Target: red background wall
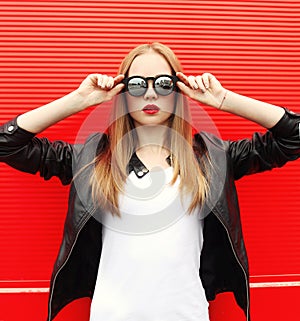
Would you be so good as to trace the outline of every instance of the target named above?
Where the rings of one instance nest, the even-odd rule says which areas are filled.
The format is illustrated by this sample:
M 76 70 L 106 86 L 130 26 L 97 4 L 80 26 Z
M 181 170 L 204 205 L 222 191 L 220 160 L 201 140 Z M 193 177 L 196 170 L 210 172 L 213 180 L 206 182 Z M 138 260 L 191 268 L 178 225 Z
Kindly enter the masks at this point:
M 159 41 L 171 46 L 180 58 L 187 74 L 199 74 L 205 71 L 213 72 L 226 87 L 237 92 L 300 112 L 299 94 L 300 76 L 300 1 L 147 1 L 0 1 L 0 119 L 1 123 L 21 113 L 44 104 L 73 90 L 87 74 L 96 72 L 114 75 L 123 56 L 135 45 L 146 42 Z M 17 172 L 0 163 L 0 321 L 28 320 L 35 321 L 46 319 L 48 281 L 60 242 L 66 207 L 68 187 L 62 187 L 56 179 L 45 182 L 38 177 Z M 300 219 L 299 215 L 300 199 L 300 161 L 288 164 L 282 169 L 245 178 L 238 183 L 244 231 L 250 261 L 252 313 L 254 320 L 298 320 L 300 287 Z M 254 130 L 263 131 L 260 127 L 240 118 L 207 108 L 223 138 L 233 139 L 250 136 Z M 61 122 L 43 133 L 51 139 L 63 139 L 73 143 L 79 128 L 89 110 Z M 232 295 L 219 295 L 211 310 L 211 320 L 240 320 L 241 312 L 233 305 Z M 88 320 L 88 300 L 83 299 L 71 304 L 56 319 L 65 321 Z

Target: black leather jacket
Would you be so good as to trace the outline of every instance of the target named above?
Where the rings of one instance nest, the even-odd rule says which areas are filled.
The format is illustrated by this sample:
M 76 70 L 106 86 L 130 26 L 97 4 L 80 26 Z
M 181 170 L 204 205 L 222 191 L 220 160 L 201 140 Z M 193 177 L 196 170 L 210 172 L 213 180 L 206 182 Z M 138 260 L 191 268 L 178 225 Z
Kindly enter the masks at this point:
M 194 138 L 194 149 L 197 157 L 199 149 L 206 145 L 213 167 L 211 194 L 204 206 L 207 212 L 204 227 L 204 243 L 201 255 L 201 267 L 199 272 L 208 300 L 213 300 L 218 293 L 232 290 L 239 306 L 244 310 L 246 319 L 250 321 L 249 310 L 249 300 L 248 261 L 242 233 L 237 195 L 234 181 L 246 175 L 263 171 L 282 166 L 288 161 L 297 159 L 300 155 L 300 116 L 287 110 L 281 120 L 271 129 L 264 134 L 255 133 L 252 138 L 236 141 L 224 141 L 214 136 L 204 133 L 196 134 Z M 67 217 L 65 223 L 63 241 L 53 271 L 50 288 L 48 321 L 52 320 L 63 307 L 77 298 L 86 297 L 92 298 L 94 290 L 102 247 L 101 224 L 97 218 L 97 211 L 91 199 L 86 172 L 74 176 L 83 165 L 88 164 L 107 143 L 107 135 L 94 134 L 82 145 L 73 145 L 60 141 L 50 142 L 45 138 L 37 138 L 32 134 L 18 127 L 14 119 L 0 127 L 0 160 L 19 170 L 34 174 L 38 172 L 46 181 L 53 176 L 58 176 L 63 184 L 71 184 Z M 137 172 L 144 167 L 138 159 L 132 158 L 128 168 Z

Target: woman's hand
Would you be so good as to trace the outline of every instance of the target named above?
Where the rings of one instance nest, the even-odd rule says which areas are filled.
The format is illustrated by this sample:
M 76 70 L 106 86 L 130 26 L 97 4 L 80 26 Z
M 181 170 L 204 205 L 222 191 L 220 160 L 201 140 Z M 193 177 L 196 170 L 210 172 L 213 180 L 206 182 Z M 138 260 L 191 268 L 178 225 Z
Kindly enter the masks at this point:
M 177 72 L 176 74 L 180 81 L 176 83 L 178 87 L 182 92 L 182 93 L 194 100 L 204 104 L 209 105 L 216 108 L 220 108 L 226 94 L 226 90 L 216 78 L 216 77 L 209 73 L 205 73 L 201 75 L 197 76 L 187 76 L 181 72 Z
M 124 86 L 121 82 L 125 76 L 119 75 L 114 78 L 105 75 L 95 74 L 91 74 L 84 80 L 76 90 L 64 96 L 45 105 L 32 110 L 19 116 L 17 122 L 20 127 L 33 133 L 38 133 L 58 122 L 91 106 L 103 103 L 103 102 L 111 100 L 114 96 L 120 92 Z
M 119 75 L 114 78 L 110 76 L 99 74 L 90 74 L 84 79 L 76 91 L 84 100 L 85 108 L 105 102 L 110 100 L 122 90 L 125 85 L 120 82 L 124 79 L 124 75 Z
M 181 72 L 177 72 L 176 75 L 181 80 L 177 82 L 178 88 L 187 96 L 199 102 L 242 117 L 257 123 L 266 128 L 272 128 L 282 117 L 285 112 L 284 108 L 250 98 L 225 89 L 217 79 L 211 73 L 205 73 L 200 76 L 187 76 Z

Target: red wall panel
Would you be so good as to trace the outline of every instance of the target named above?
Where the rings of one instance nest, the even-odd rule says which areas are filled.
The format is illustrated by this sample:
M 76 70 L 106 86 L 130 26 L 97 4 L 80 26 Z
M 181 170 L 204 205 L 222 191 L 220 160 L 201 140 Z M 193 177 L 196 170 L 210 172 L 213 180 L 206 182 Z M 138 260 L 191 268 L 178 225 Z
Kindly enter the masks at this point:
M 146 42 L 161 41 L 171 46 L 180 58 L 187 74 L 197 74 L 206 71 L 214 73 L 226 87 L 237 92 L 300 112 L 299 95 L 300 73 L 300 1 L 147 1 L 0 1 L 0 119 L 1 123 L 19 114 L 48 102 L 74 89 L 87 74 L 97 72 L 114 75 L 123 56 L 135 45 Z M 39 177 L 17 172 L 0 163 L 0 251 L 1 255 L 0 274 L 0 320 L 18 320 L 17 313 L 9 310 L 22 300 L 26 302 L 22 315 L 23 320 L 40 320 L 46 317 L 46 293 L 53 263 L 59 246 L 66 209 L 68 187 L 62 187 L 56 179 L 44 183 Z M 282 304 L 288 311 L 287 320 L 296 320 L 297 305 L 293 304 L 295 296 L 300 296 L 300 220 L 299 216 L 300 198 L 300 162 L 294 162 L 281 169 L 245 178 L 238 183 L 244 230 L 250 260 L 252 311 L 255 320 L 266 320 L 268 315 L 272 315 L 272 320 L 281 320 L 283 314 L 273 312 L 277 296 L 283 298 Z M 249 136 L 255 130 L 264 130 L 248 121 L 205 107 L 223 138 L 235 139 Z M 85 111 L 54 126 L 43 133 L 51 139 L 61 139 L 74 142 L 78 129 L 90 111 Z M 240 311 L 236 311 L 228 294 L 218 299 L 212 312 L 212 321 L 222 319 L 226 309 L 238 321 Z M 88 304 L 84 301 L 71 305 L 60 317 L 67 321 L 81 318 L 88 313 Z M 32 308 L 38 306 L 32 316 Z

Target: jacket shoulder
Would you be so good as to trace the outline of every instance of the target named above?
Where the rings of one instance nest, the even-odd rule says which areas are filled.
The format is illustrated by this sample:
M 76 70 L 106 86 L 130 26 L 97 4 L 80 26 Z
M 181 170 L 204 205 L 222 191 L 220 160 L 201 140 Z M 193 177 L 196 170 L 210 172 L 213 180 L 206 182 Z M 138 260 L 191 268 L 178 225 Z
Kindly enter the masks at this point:
M 206 132 L 199 132 L 194 135 L 193 140 L 193 144 L 194 148 L 207 148 L 208 151 L 217 150 L 224 152 L 224 151 L 228 150 L 229 146 L 229 141 L 222 140 L 222 139 L 214 134 Z
M 76 172 L 76 168 L 79 169 L 87 164 L 92 162 L 96 157 L 100 153 L 106 148 L 107 148 L 109 140 L 107 134 L 98 132 L 90 135 L 87 138 L 83 144 L 75 144 L 74 147 L 73 168 L 74 168 Z

